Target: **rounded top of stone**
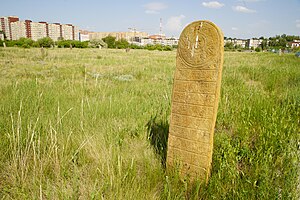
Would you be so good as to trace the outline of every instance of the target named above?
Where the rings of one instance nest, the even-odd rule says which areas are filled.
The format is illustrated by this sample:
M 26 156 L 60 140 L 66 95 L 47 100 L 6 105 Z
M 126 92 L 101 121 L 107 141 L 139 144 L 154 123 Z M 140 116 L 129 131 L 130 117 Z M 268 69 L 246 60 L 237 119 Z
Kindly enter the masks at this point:
M 220 29 L 213 23 L 209 21 L 203 20 L 193 22 L 185 27 L 180 36 L 178 47 L 178 56 L 187 66 L 192 67 L 200 67 L 204 65 L 210 65 L 216 61 L 223 50 L 223 35 Z

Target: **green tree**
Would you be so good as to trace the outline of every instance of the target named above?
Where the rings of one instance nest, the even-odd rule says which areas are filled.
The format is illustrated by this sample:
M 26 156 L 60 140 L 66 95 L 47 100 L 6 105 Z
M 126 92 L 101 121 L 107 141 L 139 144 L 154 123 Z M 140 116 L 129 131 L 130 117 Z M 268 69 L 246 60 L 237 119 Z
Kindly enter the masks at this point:
M 54 41 L 49 37 L 45 37 L 40 39 L 36 42 L 38 43 L 40 47 L 44 47 L 48 48 L 52 46 L 53 44 L 54 46 Z
M 13 40 L 5 40 L 6 46 L 9 47 L 14 47 L 18 45 L 16 45 L 17 41 Z
M 226 42 L 225 46 L 224 44 L 225 50 L 230 50 L 234 49 L 234 44 L 231 42 Z
M 76 48 L 87 48 L 88 46 L 88 41 L 80 42 L 82 41 L 74 41 L 76 40 L 72 41 L 72 46 Z
M 16 43 L 17 46 L 25 48 L 28 48 L 33 46 L 34 42 L 32 39 L 28 38 L 20 38 Z
M 286 38 L 285 37 L 283 38 L 279 38 L 279 40 L 277 44 L 278 47 L 285 48 L 287 44 Z
M 127 40 L 123 39 L 116 41 L 115 44 L 116 48 L 120 49 L 124 49 L 129 47 L 129 44 Z
M 265 39 L 264 38 L 261 44 L 261 46 L 262 50 L 266 50 L 268 47 L 268 41 Z
M 261 52 L 262 51 L 261 47 L 256 47 L 255 50 L 257 52 Z
M 242 45 L 235 45 L 234 48 L 240 50 L 243 48 Z
M 291 42 L 297 38 L 294 36 L 288 35 L 287 37 L 286 35 L 286 40 L 289 42 Z
M 94 48 L 102 47 L 107 48 L 107 43 L 106 43 L 101 39 L 93 39 L 89 41 L 88 46 Z
M 66 48 L 70 47 L 71 44 L 73 48 L 74 47 L 73 42 L 72 40 L 58 40 L 56 43 L 59 48 L 65 48 L 66 46 Z
M 56 44 L 58 47 L 59 48 L 66 48 L 64 47 L 69 48 L 71 44 L 73 48 L 87 48 L 88 46 L 88 41 L 82 42 L 74 40 L 58 40 L 56 43 Z
M 173 49 L 172 47 L 167 45 L 165 46 L 164 46 L 160 44 L 150 45 L 148 43 L 148 45 L 144 47 L 144 48 L 148 50 L 152 50 L 167 51 L 172 51 Z
M 172 51 L 173 50 L 172 46 L 166 45 L 167 46 L 163 46 L 163 51 Z
M 26 38 L 22 37 L 24 38 L 20 38 L 20 39 L 8 42 L 9 47 L 10 46 L 14 46 L 28 48 L 32 46 L 34 42 L 32 39 Z
M 0 30 L 0 34 L 3 34 L 4 40 L 4 42 L 7 38 L 5 32 L 2 30 Z
M 108 48 L 115 48 L 116 46 L 116 38 L 112 36 L 108 36 L 102 39 L 105 43 L 106 43 Z
M 129 48 L 134 49 L 142 49 L 145 47 L 141 46 L 140 46 L 136 44 L 131 44 L 130 43 Z

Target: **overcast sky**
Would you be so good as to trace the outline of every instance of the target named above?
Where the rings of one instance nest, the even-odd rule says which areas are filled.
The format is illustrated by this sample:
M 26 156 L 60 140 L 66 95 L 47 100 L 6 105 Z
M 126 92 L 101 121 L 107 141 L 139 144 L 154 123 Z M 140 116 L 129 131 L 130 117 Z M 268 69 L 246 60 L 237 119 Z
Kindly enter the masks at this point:
M 135 28 L 140 31 L 144 31 L 152 34 L 159 33 L 159 28 L 160 18 L 162 18 L 163 32 L 168 36 L 174 36 L 178 37 L 183 28 L 189 23 L 196 20 L 209 20 L 213 22 L 221 28 L 225 36 L 229 37 L 244 38 L 248 38 L 264 36 L 267 37 L 285 33 L 292 35 L 300 35 L 300 0 L 215 0 L 211 1 L 207 0 L 203 1 L 199 0 L 164 0 L 162 1 L 136 0 L 52 0 L 1 0 L 0 7 L 0 16 L 18 15 L 21 20 L 30 19 L 33 21 L 46 21 L 50 23 L 58 22 L 63 23 L 71 23 L 82 29 L 93 31 L 128 31 L 128 28 Z

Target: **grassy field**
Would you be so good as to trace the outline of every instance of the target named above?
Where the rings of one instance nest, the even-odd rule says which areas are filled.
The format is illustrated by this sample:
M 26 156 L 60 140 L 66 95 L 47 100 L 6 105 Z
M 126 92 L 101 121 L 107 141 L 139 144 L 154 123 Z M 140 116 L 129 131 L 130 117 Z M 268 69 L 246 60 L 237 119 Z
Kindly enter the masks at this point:
M 0 199 L 299 199 L 299 188 L 300 102 L 300 59 L 292 55 L 279 55 L 268 53 L 249 53 L 225 52 L 221 95 L 215 132 L 212 174 L 207 186 L 197 182 L 193 184 L 180 180 L 177 172 L 166 172 L 164 167 L 166 136 L 168 128 L 173 77 L 176 52 L 132 50 L 128 54 L 123 50 L 76 49 L 41 49 L 0 48 Z

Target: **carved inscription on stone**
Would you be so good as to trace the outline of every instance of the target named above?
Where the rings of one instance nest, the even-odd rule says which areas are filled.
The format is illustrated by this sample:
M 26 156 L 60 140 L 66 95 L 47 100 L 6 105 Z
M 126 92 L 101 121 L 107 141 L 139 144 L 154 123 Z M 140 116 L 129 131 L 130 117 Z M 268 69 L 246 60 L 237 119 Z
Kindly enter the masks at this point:
M 223 58 L 223 35 L 217 26 L 208 21 L 197 21 L 188 25 L 181 34 L 178 47 L 176 61 L 176 69 L 174 77 L 174 81 L 172 97 L 171 116 L 169 132 L 168 147 L 167 163 L 169 167 L 179 164 L 180 171 L 183 177 L 187 176 L 192 179 L 199 178 L 207 181 L 210 173 L 212 158 L 214 129 L 216 118 L 220 90 Z

